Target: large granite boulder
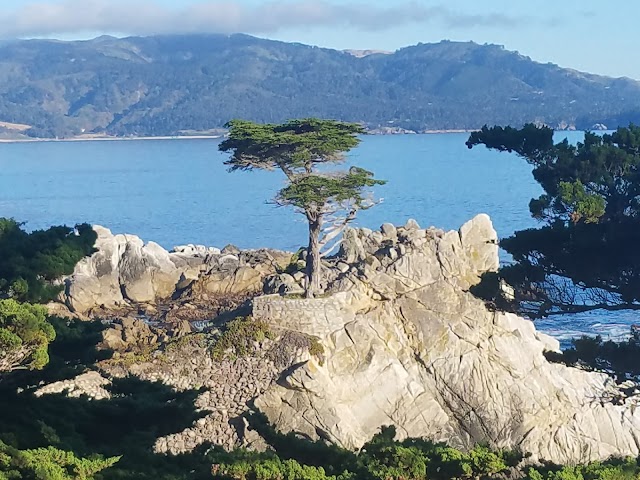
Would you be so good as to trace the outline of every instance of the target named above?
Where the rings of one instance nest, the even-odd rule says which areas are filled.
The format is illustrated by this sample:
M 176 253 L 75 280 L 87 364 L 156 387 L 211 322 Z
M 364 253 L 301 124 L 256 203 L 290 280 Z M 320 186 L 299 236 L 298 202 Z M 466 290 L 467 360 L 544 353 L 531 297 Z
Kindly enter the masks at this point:
M 608 458 L 612 455 L 638 455 L 640 451 L 640 413 L 633 399 L 624 399 L 610 377 L 548 362 L 543 352 L 560 349 L 557 341 L 535 330 L 533 323 L 515 315 L 491 311 L 468 291 L 484 272 L 498 269 L 497 236 L 488 217 L 480 214 L 456 232 L 420 228 L 414 221 L 396 229 L 386 224 L 379 233 L 364 229 L 347 231 L 338 261 L 343 267 L 329 271 L 329 291 L 335 294 L 316 299 L 288 299 L 275 295 L 254 299 L 254 318 L 270 323 L 274 329 L 291 330 L 318 337 L 324 349 L 323 359 L 312 358 L 289 369 L 254 403 L 280 431 L 297 431 L 313 438 L 323 437 L 347 448 L 359 448 L 384 425 L 394 424 L 401 436 L 426 437 L 466 449 L 481 441 L 499 448 L 517 448 L 533 454 L 533 458 L 569 463 Z
M 172 295 L 183 270 L 176 267 L 169 253 L 156 243 L 150 242 L 146 245 L 139 237 L 132 235 L 114 235 L 105 227 L 95 226 L 98 237 L 95 245 L 97 252 L 79 262 L 73 273 L 66 281 L 65 302 L 72 311 L 82 313 L 97 307 L 113 308 L 121 306 L 127 302 L 149 302 Z

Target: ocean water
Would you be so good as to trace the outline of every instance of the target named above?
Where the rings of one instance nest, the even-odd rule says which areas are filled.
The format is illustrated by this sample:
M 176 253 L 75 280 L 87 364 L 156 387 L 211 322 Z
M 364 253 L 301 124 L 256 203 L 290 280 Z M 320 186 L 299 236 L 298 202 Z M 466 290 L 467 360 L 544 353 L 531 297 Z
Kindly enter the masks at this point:
M 303 217 L 289 209 L 275 207 L 267 202 L 285 182 L 280 172 L 228 172 L 223 164 L 226 157 L 217 150 L 218 140 L 195 139 L 85 142 L 52 142 L 0 144 L 0 215 L 26 222 L 27 228 L 36 229 L 55 224 L 72 225 L 83 222 L 106 226 L 116 233 L 131 233 L 160 244 L 166 248 L 191 243 L 222 247 L 231 243 L 243 248 L 269 247 L 294 250 L 306 243 L 306 227 Z M 531 167 L 514 155 L 489 151 L 483 148 L 466 149 L 467 134 L 369 136 L 351 153 L 345 166 L 356 164 L 373 171 L 389 183 L 374 190 L 382 204 L 360 214 L 357 225 L 376 229 L 385 221 L 400 225 L 413 217 L 422 227 L 435 226 L 446 229 L 455 229 L 478 213 L 489 213 L 500 237 L 509 236 L 516 230 L 537 225 L 528 212 L 528 201 L 542 192 L 531 176 Z M 564 340 L 583 333 L 599 333 L 608 338 L 627 334 L 631 323 L 637 322 L 635 314 L 594 312 L 586 315 L 557 318 L 539 322 L 538 327 Z M 580 141 L 582 134 L 571 132 L 558 137 L 569 135 L 570 141 Z

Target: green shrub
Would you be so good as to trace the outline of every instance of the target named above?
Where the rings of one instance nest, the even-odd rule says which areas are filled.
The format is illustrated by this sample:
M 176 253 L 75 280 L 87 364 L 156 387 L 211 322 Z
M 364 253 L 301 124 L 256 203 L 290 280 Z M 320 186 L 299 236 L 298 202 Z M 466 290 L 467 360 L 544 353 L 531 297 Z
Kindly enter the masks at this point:
M 569 466 L 561 466 L 551 465 L 544 467 L 534 467 L 528 469 L 526 480 L 638 480 L 640 477 L 640 468 L 638 460 L 630 458 L 625 459 L 613 459 L 603 462 L 593 462 L 585 465 Z
M 98 235 L 88 224 L 77 225 L 74 229 L 64 226 L 52 227 L 46 230 L 39 230 L 29 233 L 22 229 L 22 224 L 12 219 L 0 218 L 0 288 L 0 292 L 18 300 L 39 303 L 45 303 L 55 298 L 64 287 L 55 284 L 56 280 L 72 273 L 78 261 L 94 252 L 94 245 Z
M 105 459 L 99 457 L 88 459 L 77 458 L 72 452 L 65 451 L 52 447 L 40 448 L 29 450 L 18 450 L 0 442 L 0 478 L 13 479 L 64 480 L 90 480 L 98 473 L 114 465 L 119 461 L 120 457 L 113 457 Z
M 420 480 L 489 479 L 504 471 L 515 462 L 520 460 L 522 456 L 507 452 L 495 451 L 481 445 L 466 453 L 443 444 L 420 439 L 395 440 L 396 432 L 395 427 L 385 427 L 356 453 L 321 441 L 309 441 L 293 434 L 282 435 L 269 426 L 262 415 L 252 415 L 249 419 L 251 425 L 267 442 L 274 450 L 263 454 L 252 454 L 242 451 L 214 455 L 212 459 L 214 464 L 214 476 L 241 480 L 333 478 L 338 479 L 379 480 Z
M 426 479 L 428 458 L 418 449 L 414 447 L 405 447 L 398 445 L 388 445 L 376 451 L 375 455 L 371 455 L 365 456 L 363 464 L 371 478 L 381 480 L 401 479 L 408 480 Z
M 22 341 L 20 337 L 8 329 L 4 328 L 0 328 L 0 351 L 4 351 L 9 352 L 17 350 L 22 344 Z
M 47 320 L 47 312 L 45 307 L 26 303 L 20 303 L 13 299 L 0 300 L 0 371 L 9 371 L 19 366 L 35 369 L 41 369 L 47 364 L 49 359 L 47 349 L 50 342 L 54 340 L 56 334 L 53 327 Z
M 476 447 L 469 452 L 469 457 L 473 474 L 475 477 L 488 477 L 504 471 L 507 469 L 507 463 L 505 460 L 502 451 L 497 453 L 484 446 L 476 446 Z
M 352 478 L 347 475 L 338 477 L 334 476 L 328 476 L 322 467 L 317 467 L 302 465 L 294 460 L 282 460 L 277 457 L 268 459 L 250 462 L 245 461 L 232 464 L 228 464 L 214 465 L 213 474 L 237 480 L 329 480 L 345 479 Z
M 227 357 L 233 359 L 249 355 L 253 351 L 253 342 L 261 342 L 268 338 L 274 338 L 269 326 L 265 322 L 253 320 L 251 317 L 239 317 L 227 323 L 222 333 L 216 340 L 212 347 L 212 355 L 215 360 L 221 360 Z

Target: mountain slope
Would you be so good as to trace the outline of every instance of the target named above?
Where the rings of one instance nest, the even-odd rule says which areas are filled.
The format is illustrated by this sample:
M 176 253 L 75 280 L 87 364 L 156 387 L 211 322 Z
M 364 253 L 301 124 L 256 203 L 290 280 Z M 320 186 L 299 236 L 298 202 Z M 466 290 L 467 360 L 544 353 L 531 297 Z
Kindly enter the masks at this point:
M 449 42 L 408 47 L 391 54 L 375 53 L 363 56 L 303 45 L 266 40 L 244 35 L 192 35 L 124 38 L 101 37 L 88 41 L 66 42 L 43 40 L 18 41 L 0 46 L 0 121 L 33 126 L 28 135 L 49 137 L 91 132 L 119 135 L 170 135 L 185 131 L 202 131 L 222 126 L 231 118 L 243 118 L 270 123 L 296 117 L 317 116 L 364 122 L 370 126 L 391 125 L 417 130 L 476 128 L 486 123 L 515 124 L 537 121 L 560 127 L 588 128 L 595 123 L 633 118 L 640 109 L 640 83 L 627 79 L 615 79 L 577 72 L 550 64 L 541 64 L 499 46 Z

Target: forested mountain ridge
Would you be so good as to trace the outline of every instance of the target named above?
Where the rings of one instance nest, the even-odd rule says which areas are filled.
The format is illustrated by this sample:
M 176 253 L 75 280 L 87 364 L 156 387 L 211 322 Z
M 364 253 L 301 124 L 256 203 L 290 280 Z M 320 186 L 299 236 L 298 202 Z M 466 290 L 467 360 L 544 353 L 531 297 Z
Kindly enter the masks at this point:
M 486 124 L 544 123 L 557 128 L 589 128 L 600 122 L 612 127 L 640 118 L 640 82 L 624 78 L 616 79 L 583 73 L 549 64 L 542 64 L 498 46 L 445 41 L 408 47 L 391 54 L 378 53 L 360 56 L 341 51 L 262 39 L 244 35 L 173 35 L 117 39 L 109 36 L 86 41 L 24 40 L 0 44 L 0 124 L 5 136 L 21 134 L 39 137 L 60 137 L 91 133 L 125 136 L 173 135 L 218 128 L 234 117 L 263 122 L 278 122 L 291 118 L 317 116 L 365 123 L 369 127 L 399 127 L 417 131 L 447 129 L 474 129 Z

